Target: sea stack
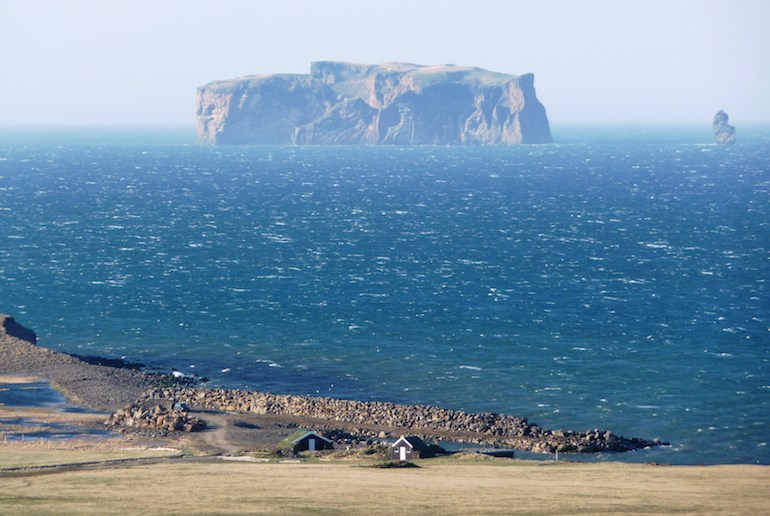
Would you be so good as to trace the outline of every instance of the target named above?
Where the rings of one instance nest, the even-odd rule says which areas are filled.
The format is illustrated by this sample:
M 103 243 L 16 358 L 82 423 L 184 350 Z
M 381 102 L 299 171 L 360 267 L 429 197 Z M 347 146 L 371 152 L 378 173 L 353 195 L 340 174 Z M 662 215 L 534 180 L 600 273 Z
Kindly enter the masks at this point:
M 720 110 L 714 117 L 713 124 L 712 123 L 715 138 L 717 143 L 722 144 L 730 144 L 735 143 L 736 139 L 735 130 L 733 126 L 728 124 L 729 116 L 724 111 Z
M 480 145 L 536 143 L 550 143 L 552 139 L 545 109 L 536 97 L 532 73 L 519 76 L 469 67 L 450 65 L 423 66 L 404 63 L 388 63 L 372 65 L 325 61 L 312 63 L 310 74 L 275 74 L 251 76 L 209 83 L 197 89 L 197 128 L 199 142 L 209 144 L 375 144 Z

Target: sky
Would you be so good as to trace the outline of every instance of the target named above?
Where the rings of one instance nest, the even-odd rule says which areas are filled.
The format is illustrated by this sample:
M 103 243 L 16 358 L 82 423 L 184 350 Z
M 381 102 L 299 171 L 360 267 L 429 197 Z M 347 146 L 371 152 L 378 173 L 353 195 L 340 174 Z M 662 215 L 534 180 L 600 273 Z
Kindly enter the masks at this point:
M 332 60 L 366 63 L 401 61 L 422 64 L 458 64 L 515 74 L 534 73 L 537 96 L 545 106 L 551 125 L 611 123 L 636 124 L 710 124 L 716 110 L 726 110 L 732 123 L 770 123 L 770 0 L 421 0 L 279 0 L 0 0 L 0 126 L 195 126 L 195 88 L 211 81 L 264 73 L 308 73 L 311 61 Z

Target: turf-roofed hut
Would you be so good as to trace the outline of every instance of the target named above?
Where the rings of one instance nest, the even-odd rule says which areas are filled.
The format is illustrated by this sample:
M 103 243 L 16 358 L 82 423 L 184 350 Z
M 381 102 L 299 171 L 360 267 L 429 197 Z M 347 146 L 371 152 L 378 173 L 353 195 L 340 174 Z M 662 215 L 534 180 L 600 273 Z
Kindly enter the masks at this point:
M 314 451 L 329 450 L 333 449 L 333 442 L 317 432 L 305 429 L 300 429 L 295 432 L 283 440 L 280 447 L 283 449 L 289 449 L 295 453 L 306 451 Z
M 392 446 L 392 459 L 403 462 L 418 458 L 427 458 L 436 456 L 434 452 L 420 437 L 414 436 L 401 436 Z

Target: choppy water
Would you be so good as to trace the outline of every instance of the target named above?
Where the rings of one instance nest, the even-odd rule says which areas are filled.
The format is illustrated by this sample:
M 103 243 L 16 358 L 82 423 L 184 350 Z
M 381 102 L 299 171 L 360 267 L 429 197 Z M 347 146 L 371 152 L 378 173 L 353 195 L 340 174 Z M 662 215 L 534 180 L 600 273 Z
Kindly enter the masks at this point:
M 542 426 L 581 430 L 600 427 L 625 435 L 672 441 L 671 447 L 603 459 L 681 463 L 770 462 L 770 290 L 770 130 L 742 131 L 739 144 L 723 148 L 692 132 L 564 132 L 559 145 L 461 148 L 425 147 L 200 147 L 185 133 L 0 133 L 0 309 L 38 332 L 41 345 L 78 353 L 119 357 L 206 376 L 214 384 L 294 393 L 433 404 L 473 411 L 495 411 L 525 416 Z

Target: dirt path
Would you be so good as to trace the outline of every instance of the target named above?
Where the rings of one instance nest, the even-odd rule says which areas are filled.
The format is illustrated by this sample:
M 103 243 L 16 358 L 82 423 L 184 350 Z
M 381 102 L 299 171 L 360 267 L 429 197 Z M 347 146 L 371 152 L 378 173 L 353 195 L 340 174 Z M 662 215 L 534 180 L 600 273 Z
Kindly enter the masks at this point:
M 226 416 L 222 414 L 208 413 L 198 415 L 207 422 L 207 428 L 200 433 L 204 444 L 213 449 L 214 452 L 220 454 L 236 454 L 241 450 L 227 439 L 227 431 L 229 423 Z

